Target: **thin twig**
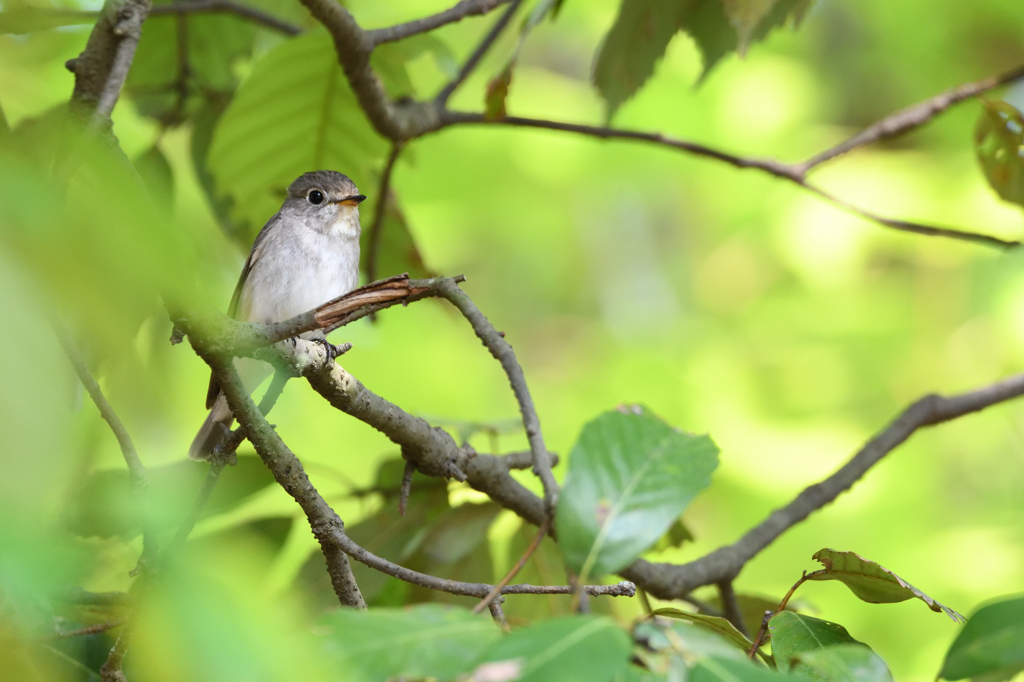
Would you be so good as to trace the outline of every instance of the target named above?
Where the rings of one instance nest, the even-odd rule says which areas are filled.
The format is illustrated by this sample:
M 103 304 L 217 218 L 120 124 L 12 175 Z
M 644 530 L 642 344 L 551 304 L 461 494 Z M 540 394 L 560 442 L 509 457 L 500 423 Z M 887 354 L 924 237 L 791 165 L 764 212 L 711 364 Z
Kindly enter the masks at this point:
M 401 40 L 408 37 L 433 30 L 442 26 L 460 21 L 466 17 L 476 15 L 483 15 L 512 0 L 461 0 L 457 4 L 446 10 L 430 16 L 389 27 L 369 30 L 368 33 L 374 45 Z
M 477 47 L 467 60 L 455 78 L 440 91 L 435 100 L 438 105 L 443 106 L 454 92 L 466 79 L 476 67 L 487 52 L 504 30 L 517 10 L 523 0 L 511 0 L 510 5 L 485 36 Z
M 486 607 L 492 603 L 494 599 L 500 595 L 502 589 L 510 583 L 513 578 L 517 575 L 540 545 L 548 530 L 549 522 L 546 518 L 539 528 L 533 540 L 524 553 L 517 562 L 484 598 L 484 599 L 475 606 L 472 611 L 474 613 L 480 613 Z
M 771 611 L 766 611 L 762 619 L 762 621 L 756 636 L 753 641 L 751 646 L 747 653 L 748 657 L 752 660 L 757 654 L 758 650 L 761 646 L 762 642 L 767 631 L 769 621 L 775 613 Z
M 150 16 L 195 14 L 206 13 L 227 13 L 235 15 L 287 35 L 297 35 L 302 32 L 302 28 L 253 7 L 229 0 L 181 0 L 172 3 L 157 5 L 150 10 Z
M 51 640 L 67 639 L 96 634 L 104 632 L 124 625 L 128 621 L 127 617 L 122 617 L 107 622 L 99 623 L 69 631 L 60 631 L 45 638 Z
M 739 605 L 731 580 L 721 580 L 717 584 L 725 618 L 730 621 L 737 630 L 746 637 L 750 637 L 745 625 L 742 612 Z
M 824 570 L 815 571 L 809 574 L 805 569 L 801 576 L 785 595 L 778 606 L 774 611 L 766 611 L 760 627 L 755 638 L 752 646 L 748 653 L 749 658 L 753 658 L 757 649 L 764 638 L 771 618 L 785 610 L 789 601 L 795 592 L 803 583 L 827 572 Z
M 648 616 L 652 615 L 653 609 L 647 594 L 643 589 L 638 587 L 637 594 L 640 603 L 643 611 Z
M 389 202 L 391 198 L 390 185 L 393 168 L 404 146 L 402 143 L 394 143 L 392 147 L 383 169 L 377 192 L 378 192 L 373 220 L 370 227 L 370 232 L 366 271 L 368 281 L 376 281 L 379 249 Z
M 157 555 L 157 535 L 148 510 L 148 500 L 149 484 L 147 472 L 124 425 L 104 395 L 100 387 L 89 371 L 84 361 L 67 332 L 54 322 L 53 327 L 58 340 L 82 384 L 98 409 L 102 418 L 107 422 L 119 445 L 128 470 L 132 489 L 141 513 L 143 532 L 143 550 L 139 563 Z
M 823 163 L 859 147 L 901 135 L 923 125 L 952 106 L 975 97 L 988 91 L 1024 78 L 1024 66 L 1019 66 L 1006 72 L 977 81 L 959 85 L 921 102 L 890 115 L 884 118 L 839 144 L 815 155 L 797 166 L 798 171 L 802 174 Z
M 142 26 L 150 10 L 150 0 L 129 0 L 116 6 L 116 17 L 111 18 L 113 22 L 112 32 L 118 42 L 114 59 L 91 119 L 90 129 L 97 130 L 107 122 L 118 99 L 132 62 L 142 31 Z
M 520 408 L 533 460 L 533 472 L 542 482 L 544 497 L 549 516 L 553 516 L 557 501 L 559 488 L 551 470 L 551 461 L 543 439 L 539 420 L 520 365 L 511 346 L 482 313 L 464 291 L 453 280 L 441 280 L 438 285 L 439 292 L 460 311 L 471 325 L 479 339 L 504 369 Z

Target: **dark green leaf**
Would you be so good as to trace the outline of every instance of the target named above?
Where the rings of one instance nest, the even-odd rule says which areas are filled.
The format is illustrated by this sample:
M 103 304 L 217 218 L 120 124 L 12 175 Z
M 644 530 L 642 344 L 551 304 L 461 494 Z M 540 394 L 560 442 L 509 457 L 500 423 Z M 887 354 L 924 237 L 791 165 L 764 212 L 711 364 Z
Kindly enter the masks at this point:
M 796 677 L 817 682 L 893 682 L 893 677 L 884 661 L 868 647 L 861 644 L 838 644 L 804 652 L 796 656 L 793 661 L 792 673 Z
M 248 230 L 249 241 L 280 206 L 286 186 L 302 173 L 318 169 L 334 169 L 349 175 L 358 184 L 367 184 L 382 162 L 387 147 L 364 116 L 339 65 L 330 36 L 322 30 L 315 30 L 281 44 L 257 61 L 250 76 L 241 86 L 217 125 L 207 159 L 208 166 L 215 178 L 218 194 L 233 198 L 233 219 Z
M 620 105 L 634 95 L 652 74 L 656 64 L 677 32 L 684 31 L 694 39 L 704 59 L 703 78 L 722 57 L 735 50 L 743 53 L 751 42 L 762 39 L 774 28 L 790 22 L 797 25 L 814 0 L 623 0 L 617 19 L 603 41 L 595 65 L 594 82 L 608 106 L 608 120 Z
M 788 611 L 784 611 L 772 617 L 768 624 L 772 637 L 772 652 L 780 670 L 789 670 L 795 657 L 806 652 L 837 644 L 853 644 L 864 645 L 851 637 L 844 627 L 835 623 Z
M 1006 102 L 990 100 L 983 100 L 984 108 L 975 131 L 975 148 L 978 160 L 990 184 L 1004 200 L 1024 205 L 1024 114 Z
M 945 612 L 954 622 L 964 622 L 964 616 L 936 601 L 889 570 L 852 552 L 843 552 L 825 548 L 811 557 L 825 565 L 825 570 L 810 574 L 808 578 L 814 580 L 838 580 L 846 584 L 855 595 L 862 600 L 871 603 L 896 603 L 915 597 L 923 601 L 935 612 Z
M 500 640 L 486 651 L 483 660 L 489 662 L 522 660 L 519 679 L 534 682 L 601 682 L 612 680 L 618 673 L 626 668 L 631 651 L 631 642 L 625 632 L 610 618 L 587 616 L 568 616 L 545 621 L 517 630 Z
M 781 598 L 772 599 L 755 595 L 737 594 L 736 599 L 745 626 L 748 632 L 752 634 L 758 631 L 763 621 L 764 616 L 767 611 L 774 611 L 778 608 Z M 708 603 L 719 611 L 723 609 L 719 595 L 708 599 Z M 802 609 L 798 600 L 790 599 L 785 609 L 793 611 Z M 770 633 L 766 633 L 764 640 L 765 645 L 770 639 Z
M 143 180 L 150 195 L 158 205 L 168 211 L 172 208 L 174 199 L 174 180 L 172 168 L 163 153 L 158 146 L 153 146 L 135 158 L 133 164 Z
M 654 548 L 657 551 L 663 551 L 667 549 L 680 546 L 686 542 L 691 542 L 695 539 L 693 535 L 681 518 L 675 520 L 663 536 L 659 539 Z
M 148 18 L 125 84 L 125 92 L 131 96 L 141 113 L 168 125 L 176 125 L 191 117 L 201 107 L 204 100 L 212 96 L 227 97 L 235 88 L 238 81 L 233 68 L 238 60 L 252 53 L 254 29 L 252 24 L 226 13 L 199 13 L 184 15 L 159 15 Z
M 585 580 L 585 576 L 614 572 L 627 565 L 658 540 L 698 493 L 710 484 L 710 475 L 717 465 L 717 448 L 709 437 L 684 433 L 671 427 L 638 405 L 606 413 L 585 426 L 570 456 L 569 469 L 556 513 L 556 525 L 560 546 L 567 564 Z
M 450 679 L 471 671 L 485 649 L 500 636 L 500 630 L 496 628 L 488 615 L 475 615 L 466 610 L 434 605 L 423 605 L 399 610 L 382 608 L 365 611 L 342 609 L 325 617 L 324 622 L 329 629 L 327 644 L 329 652 L 338 656 L 343 669 L 361 672 L 368 681 L 385 680 L 395 678 L 435 678 Z
M 950 648 L 940 673 L 940 677 L 952 680 L 994 673 L 1008 673 L 1024 668 L 1024 597 L 1018 597 L 985 605 L 972 615 Z

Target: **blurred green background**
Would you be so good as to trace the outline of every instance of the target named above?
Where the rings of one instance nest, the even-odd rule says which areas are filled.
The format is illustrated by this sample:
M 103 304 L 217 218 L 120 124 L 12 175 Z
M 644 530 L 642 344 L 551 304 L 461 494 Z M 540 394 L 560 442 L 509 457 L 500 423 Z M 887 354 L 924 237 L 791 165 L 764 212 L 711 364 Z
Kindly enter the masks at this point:
M 695 542 L 649 555 L 654 560 L 687 561 L 731 541 L 808 485 L 828 475 L 910 402 L 927 393 L 967 391 L 1019 371 L 1024 361 L 1024 254 L 894 232 L 849 215 L 782 181 L 656 147 L 496 126 L 452 128 L 411 143 L 396 168 L 392 182 L 424 261 L 434 273 L 466 275 L 465 289 L 514 346 L 529 381 L 550 450 L 566 455 L 585 421 L 622 402 L 641 402 L 680 429 L 710 433 L 723 452 L 712 486 L 686 513 Z M 125 96 L 114 111 L 114 131 L 132 159 L 157 143 L 173 169 L 172 211 L 150 224 L 131 223 L 151 251 L 137 258 L 133 244 L 85 247 L 59 229 L 24 240 L 13 215 L 44 216 L 52 199 L 13 161 L 3 168 L 4 240 L 0 242 L 0 424 L 5 442 L 0 529 L 7 594 L 3 636 L 16 637 L 40 609 L 31 596 L 70 582 L 98 591 L 127 589 L 140 539 L 68 534 L 66 519 L 84 514 L 71 504 L 94 472 L 125 468 L 116 442 L 77 382 L 46 325 L 52 311 L 83 322 L 90 360 L 148 467 L 171 465 L 189 492 L 166 505 L 169 520 L 185 514 L 203 465 L 181 462 L 201 421 L 208 369 L 185 345 L 169 346 L 170 324 L 156 293 L 131 291 L 167 255 L 166 279 L 185 284 L 214 306 L 225 308 L 248 247 L 223 232 L 201 191 L 189 156 L 190 126 L 163 131 Z M 959 83 L 1004 71 L 1024 61 L 1024 6 L 1016 0 L 819 1 L 798 31 L 777 31 L 741 59 L 729 56 L 696 88 L 701 59 L 689 37 L 678 35 L 651 81 L 615 115 L 614 126 L 664 132 L 744 155 L 799 161 L 895 110 Z M 792 584 L 820 547 L 857 551 L 964 614 L 997 595 L 1024 590 L 1024 403 L 1014 402 L 917 434 L 839 500 L 789 532 L 743 569 L 736 590 L 778 597 Z M 143 637 L 133 660 L 154 680 L 213 674 L 203 661 L 239 660 L 259 651 L 268 671 L 301 659 L 314 677 L 319 660 L 268 643 L 326 603 L 309 526 L 280 488 L 253 484 L 251 493 L 200 522 L 185 556 L 154 600 L 168 600 L 143 627 L 177 636 Z M 332 339 L 356 344 L 341 363 L 373 391 L 437 424 L 493 423 L 500 433 L 472 436 L 479 451 L 522 450 L 516 405 L 502 373 L 459 315 L 429 300 L 346 328 Z M 903 139 L 854 152 L 823 167 L 816 178 L 833 193 L 886 216 L 956 226 L 1014 239 L 1023 231 L 1020 209 L 999 201 L 977 168 L 971 138 L 982 104 L 968 101 Z M 395 523 L 393 498 L 351 493 L 373 486 L 379 465 L 397 450 L 373 429 L 333 410 L 302 382 L 291 382 L 270 418 L 350 528 L 384 508 Z M 615 0 L 566 1 L 557 19 L 537 27 L 522 50 L 507 103 L 509 114 L 600 124 L 605 110 L 589 80 L 593 56 L 618 9 Z M 831 583 L 806 585 L 799 595 L 881 654 L 898 680 L 932 680 L 958 628 L 915 603 L 870 606 Z M 0 37 L 0 105 L 12 130 L 27 125 L 70 97 L 74 79 L 62 64 L 83 49 L 89 25 Z M 444 556 L 445 534 L 399 530 L 408 562 L 458 563 L 464 577 L 489 581 L 503 574 L 530 535 L 510 513 L 475 507 L 466 524 L 485 541 L 470 561 Z M 440 10 L 444 2 L 346 2 L 364 28 L 385 26 Z M 486 81 L 502 68 L 517 39 L 509 33 L 452 100 L 453 109 L 481 110 Z M 423 481 L 421 505 L 430 510 L 486 501 L 468 489 Z M 435 32 L 461 61 L 493 19 L 463 21 Z M 446 81 L 428 56 L 407 65 L 416 92 L 431 94 Z M 282 37 L 258 29 L 255 56 L 234 61 L 232 74 L 242 80 Z M 540 609 L 565 610 L 568 600 L 521 596 L 508 599 L 510 618 Z M 376 177 L 340 167 L 371 197 L 362 215 L 368 225 Z M 263 3 L 294 22 L 311 25 L 293 3 Z M 635 599 L 606 602 L 624 620 L 641 613 Z M 385 584 L 379 604 L 421 598 Z M 999 95 L 1024 107 L 1024 86 Z M 106 228 L 102 206 L 89 218 L 98 232 Z M 213 677 L 244 680 L 244 670 L 230 668 Z M 532 579 L 564 580 L 555 566 Z

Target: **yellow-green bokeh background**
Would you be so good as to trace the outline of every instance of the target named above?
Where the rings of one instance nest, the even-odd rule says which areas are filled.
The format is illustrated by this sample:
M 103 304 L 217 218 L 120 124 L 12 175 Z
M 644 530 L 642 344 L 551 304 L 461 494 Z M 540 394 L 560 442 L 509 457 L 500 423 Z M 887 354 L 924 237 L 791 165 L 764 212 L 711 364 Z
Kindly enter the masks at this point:
M 414 142 L 395 170 L 394 183 L 426 263 L 438 273 L 467 275 L 466 290 L 513 345 L 525 370 L 551 450 L 566 454 L 584 422 L 621 402 L 640 401 L 681 429 L 710 433 L 723 451 L 713 485 L 686 514 L 697 542 L 653 557 L 684 562 L 733 540 L 804 487 L 828 475 L 910 402 L 928 392 L 963 392 L 1020 371 L 1024 363 L 1024 256 L 969 244 L 896 233 L 849 215 L 780 180 L 656 147 L 500 127 L 453 128 Z M 886 114 L 953 85 L 1010 68 L 1024 57 L 1024 6 L 1015 1 L 821 0 L 798 32 L 776 32 L 741 60 L 730 56 L 696 89 L 700 58 L 689 38 L 677 37 L 650 83 L 615 116 L 614 125 L 663 132 L 742 154 L 799 161 Z M 920 433 L 888 457 L 849 493 L 782 537 L 743 570 L 736 589 L 770 595 L 783 594 L 822 546 L 855 551 L 890 568 L 937 599 L 967 614 L 987 598 L 1024 590 L 1024 406 L 1017 401 Z M 41 291 L 77 286 L 76 281 L 41 283 L 33 264 L 0 249 L 3 304 L 11 320 L 36 320 L 37 329 L 4 323 L 4 420 L 23 427 L 4 450 L 5 469 L 33 476 L 33 494 L 15 501 L 27 518 L 59 510 L 61 494 L 86 467 L 122 468 L 121 454 L 49 337 Z M 423 302 L 347 328 L 335 338 L 356 344 L 342 364 L 371 389 L 414 413 L 434 419 L 496 421 L 516 416 L 516 406 L 502 374 L 461 318 L 437 302 Z M 897 142 L 859 150 L 824 167 L 813 177 L 839 196 L 883 214 L 1019 238 L 1023 228 L 1020 208 L 1004 204 L 988 189 L 973 157 L 972 132 L 981 104 L 967 102 Z M 180 461 L 202 417 L 207 370 L 186 345 L 168 346 L 169 324 L 157 301 L 123 354 L 97 353 L 102 383 L 149 466 Z M 600 124 L 604 108 L 587 79 L 593 54 L 616 13 L 616 0 L 566 0 L 558 21 L 538 27 L 523 50 L 508 101 L 509 114 Z M 348 524 L 375 509 L 372 502 L 342 498 L 349 485 L 365 486 L 393 447 L 372 429 L 334 411 L 300 382 L 292 383 L 271 418 Z M 899 680 L 932 680 L 958 627 L 916 601 L 880 607 L 861 603 L 838 584 L 803 587 L 800 595 L 879 652 Z M 74 81 L 61 64 L 83 47 L 88 27 L 0 39 L 0 103 L 12 127 L 68 99 Z M 203 202 L 188 159 L 188 130 L 166 132 L 160 144 L 175 168 L 175 221 L 196 249 L 202 280 L 219 306 L 227 302 L 244 254 L 221 233 Z M 277 557 L 245 543 L 220 549 L 215 565 L 260 588 L 257 619 L 293 617 L 286 587 L 315 543 L 301 518 Z M 81 577 L 92 590 L 123 589 L 138 547 L 91 540 L 84 549 L 99 557 Z M 273 487 L 235 511 L 200 524 L 196 535 L 213 533 L 242 519 L 296 514 L 292 500 Z M 386 3 L 347 2 L 364 27 L 383 26 L 438 10 L 443 3 L 414 0 Z M 114 113 L 115 131 L 130 157 L 152 145 L 158 131 L 124 99 Z M 480 109 L 484 85 L 514 45 L 510 35 L 452 100 L 455 108 Z M 437 32 L 461 58 L 490 20 L 468 20 Z M 495 570 L 504 573 L 514 520 L 503 517 L 492 532 Z M 435 91 L 442 79 L 426 58 L 409 67 L 424 95 Z M 498 439 L 502 451 L 523 447 L 525 439 L 509 434 Z M 613 604 L 624 619 L 640 612 L 634 600 Z M 1004 91 L 1008 101 L 1024 105 L 1024 87 Z M 366 195 L 375 192 L 371 178 L 355 178 Z M 224 609 L 236 608 L 232 595 L 220 595 Z

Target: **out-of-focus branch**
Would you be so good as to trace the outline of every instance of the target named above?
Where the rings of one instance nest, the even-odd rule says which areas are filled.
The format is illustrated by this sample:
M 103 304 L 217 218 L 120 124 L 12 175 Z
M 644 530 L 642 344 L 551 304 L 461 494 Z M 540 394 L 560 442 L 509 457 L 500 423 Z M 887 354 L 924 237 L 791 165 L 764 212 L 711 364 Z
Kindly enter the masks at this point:
M 78 57 L 67 62 L 67 66 L 75 75 L 75 85 L 71 102 L 84 115 L 87 111 L 91 127 L 95 129 L 103 125 L 108 119 L 116 103 L 134 56 L 144 22 L 150 10 L 150 0 L 107 0 L 91 33 L 85 49 Z
M 69 631 L 60 631 L 45 638 L 51 640 L 68 639 L 96 634 L 120 627 L 128 621 L 127 617 L 122 617 L 110 621 L 99 623 Z
M 918 429 L 948 421 L 1024 395 L 1024 373 L 971 392 L 949 397 L 934 395 L 925 396 L 911 405 L 892 423 L 861 448 L 848 463 L 826 479 L 805 489 L 789 504 L 773 513 L 734 544 L 723 547 L 695 561 L 681 565 L 638 562 L 621 573 L 633 581 L 658 598 L 669 599 L 688 592 L 696 587 L 734 578 L 748 561 L 768 546 L 784 532 L 833 500 L 849 488 L 886 455 L 909 438 Z
M 468 77 L 500 36 L 523 0 L 512 0 L 511 4 L 496 22 L 464 64 L 455 78 L 440 91 L 435 100 L 441 106 L 445 105 L 452 94 Z
M 403 147 L 402 143 L 394 143 L 392 147 L 382 172 L 380 181 L 378 185 L 374 216 L 370 228 L 369 245 L 366 264 L 367 279 L 371 282 L 376 281 L 377 265 L 379 248 L 388 206 L 391 200 L 390 184 L 393 169 Z
M 497 7 L 507 3 L 512 0 L 461 0 L 457 4 L 448 9 L 433 15 L 390 27 L 370 30 L 368 33 L 374 45 L 378 45 L 399 40 L 436 29 L 442 26 L 460 21 L 466 17 L 476 15 L 484 15 Z
M 959 229 L 935 226 L 885 217 L 859 207 L 808 182 L 801 167 L 769 159 L 748 158 L 731 154 L 700 144 L 668 137 L 662 134 L 520 117 L 488 118 L 484 114 L 446 111 L 443 116 L 444 125 L 469 124 L 500 125 L 553 130 L 578 134 L 601 139 L 619 139 L 651 143 L 723 162 L 741 169 L 755 169 L 784 180 L 794 183 L 844 210 L 892 229 L 923 235 L 950 238 L 1003 248 L 1020 246 L 1022 242 L 1015 240 L 1006 240 L 992 236 Z
M 1006 72 L 977 81 L 962 84 L 888 116 L 882 119 L 837 145 L 821 152 L 795 167 L 801 175 L 821 164 L 859 147 L 901 135 L 925 124 L 954 105 L 976 97 L 988 91 L 1024 78 L 1024 66 L 1019 66 Z
M 302 32 L 302 28 L 261 10 L 230 0 L 180 0 L 173 3 L 154 6 L 149 13 L 153 16 L 210 13 L 227 13 L 232 14 L 287 35 L 296 35 Z
M 151 522 L 151 516 L 148 512 L 148 502 L 149 484 L 147 472 L 124 425 L 104 395 L 100 387 L 89 371 L 84 361 L 67 332 L 55 323 L 53 326 L 57 337 L 75 372 L 117 440 L 129 472 L 131 486 L 141 513 L 143 533 L 143 551 L 139 561 L 140 566 L 156 555 L 157 549 L 156 533 Z

